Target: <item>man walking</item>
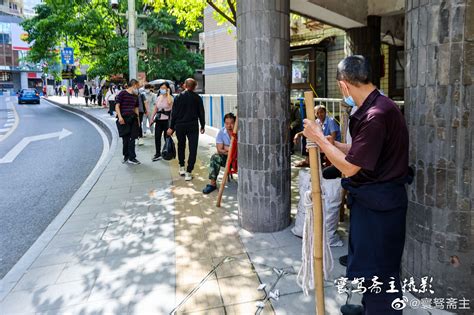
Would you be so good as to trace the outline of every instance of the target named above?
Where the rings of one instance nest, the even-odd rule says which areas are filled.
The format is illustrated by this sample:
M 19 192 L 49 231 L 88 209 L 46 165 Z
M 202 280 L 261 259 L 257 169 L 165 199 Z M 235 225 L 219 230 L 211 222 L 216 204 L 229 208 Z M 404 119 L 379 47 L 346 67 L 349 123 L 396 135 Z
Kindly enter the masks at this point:
M 136 158 L 135 147 L 135 140 L 138 136 L 140 127 L 138 103 L 138 96 L 139 82 L 135 79 L 130 79 L 127 89 L 121 91 L 116 98 L 115 110 L 117 114 L 118 120 L 119 133 L 123 141 L 123 157 L 124 155 L 123 163 L 135 164 L 141 164 Z
M 185 86 L 186 90 L 176 97 L 172 110 L 170 127 L 166 133 L 170 136 L 176 131 L 178 142 L 178 158 L 180 167 L 179 172 L 180 176 L 185 176 L 185 180 L 188 181 L 192 180 L 192 173 L 196 159 L 199 136 L 199 122 L 201 127 L 200 131 L 202 135 L 205 131 L 205 116 L 203 102 L 200 96 L 196 93 L 194 91 L 198 83 L 193 78 L 188 78 L 185 82 Z M 189 142 L 189 154 L 187 167 L 185 170 L 185 155 L 186 137 Z
M 348 56 L 338 64 L 336 78 L 345 102 L 350 106 L 358 106 L 357 110 L 351 117 L 349 128 L 352 138 L 352 144 L 343 144 L 325 137 L 321 126 L 317 123 L 305 120 L 304 134 L 308 140 L 316 143 L 335 167 L 348 177 L 342 180 L 342 185 L 349 193 L 348 202 L 351 212 L 350 219 L 349 248 L 347 275 L 350 281 L 356 278 L 367 289 L 362 300 L 366 314 L 401 314 L 402 310 L 395 310 L 391 304 L 402 297 L 400 279 L 400 265 L 404 246 L 407 204 L 407 195 L 404 184 L 412 182 L 412 175 L 409 171 L 408 162 L 408 131 L 403 115 L 394 102 L 382 95 L 370 81 L 370 67 L 368 61 L 362 56 Z M 378 286 L 381 291 L 369 289 L 374 286 Z

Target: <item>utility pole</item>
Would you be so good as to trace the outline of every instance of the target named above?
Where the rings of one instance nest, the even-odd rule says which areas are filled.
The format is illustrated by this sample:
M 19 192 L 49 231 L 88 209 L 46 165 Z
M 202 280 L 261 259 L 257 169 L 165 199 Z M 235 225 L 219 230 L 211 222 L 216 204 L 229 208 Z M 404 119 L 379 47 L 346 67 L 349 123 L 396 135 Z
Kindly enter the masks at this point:
M 129 52 L 129 79 L 137 79 L 137 72 L 138 62 L 136 42 L 135 38 L 136 30 L 136 17 L 137 19 L 135 8 L 135 0 L 128 0 L 128 12 L 127 10 L 129 28 L 128 32 L 129 46 L 128 50 Z

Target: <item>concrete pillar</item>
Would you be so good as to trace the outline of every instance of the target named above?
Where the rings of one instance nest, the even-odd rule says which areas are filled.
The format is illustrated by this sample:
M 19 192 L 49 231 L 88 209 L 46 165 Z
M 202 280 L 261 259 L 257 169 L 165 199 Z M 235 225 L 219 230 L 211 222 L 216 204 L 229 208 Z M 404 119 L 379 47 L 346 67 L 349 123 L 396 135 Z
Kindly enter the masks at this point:
M 290 72 L 289 49 L 290 32 L 289 27 L 289 0 L 272 0 L 266 1 L 238 0 L 237 23 L 238 80 L 237 84 L 238 98 L 239 140 L 238 148 L 239 178 L 238 198 L 239 206 L 239 220 L 242 227 L 249 231 L 264 232 L 272 232 L 284 229 L 290 224 L 290 172 L 289 133 L 289 76 Z
M 27 89 L 28 87 L 28 73 L 26 72 L 20 72 L 21 80 L 20 78 L 21 82 L 21 89 Z
M 415 182 L 408 187 L 409 201 L 407 224 L 407 237 L 403 262 L 403 276 L 418 279 L 423 276 L 433 277 L 433 297 L 471 298 L 471 307 L 474 288 L 474 212 L 472 208 L 474 196 L 474 166 L 473 161 L 474 141 L 474 4 L 474 0 L 440 1 L 436 0 L 410 1 L 406 3 L 406 30 L 405 44 L 406 54 L 405 83 L 405 112 L 410 134 L 410 163 L 416 166 Z
M 380 88 L 381 62 L 381 16 L 367 16 L 367 26 L 363 27 L 348 29 L 346 32 L 348 55 L 362 55 L 368 58 L 370 62 L 372 71 L 371 82 Z

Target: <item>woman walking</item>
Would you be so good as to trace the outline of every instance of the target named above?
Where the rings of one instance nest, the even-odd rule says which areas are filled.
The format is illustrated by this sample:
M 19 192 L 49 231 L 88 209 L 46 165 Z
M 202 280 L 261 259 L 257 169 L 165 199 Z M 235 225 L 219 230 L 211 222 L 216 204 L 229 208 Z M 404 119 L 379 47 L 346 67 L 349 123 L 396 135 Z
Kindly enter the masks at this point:
M 109 109 L 108 114 L 113 117 L 115 109 L 115 104 L 116 90 L 114 85 L 110 85 L 108 90 L 105 96 L 105 101 L 107 105 L 108 103 Z
M 166 132 L 169 127 L 169 121 L 171 113 L 173 102 L 173 98 L 171 95 L 171 90 L 168 82 L 164 82 L 160 87 L 159 92 L 159 96 L 156 100 L 153 110 L 152 119 L 152 124 L 155 124 L 155 142 L 156 152 L 151 161 L 157 161 L 162 159 L 161 154 L 161 138 L 163 133 L 165 141 L 168 136 Z
M 87 84 L 85 84 L 84 87 L 83 94 L 85 99 L 85 103 L 87 107 L 88 105 L 88 104 L 90 96 L 90 90 Z

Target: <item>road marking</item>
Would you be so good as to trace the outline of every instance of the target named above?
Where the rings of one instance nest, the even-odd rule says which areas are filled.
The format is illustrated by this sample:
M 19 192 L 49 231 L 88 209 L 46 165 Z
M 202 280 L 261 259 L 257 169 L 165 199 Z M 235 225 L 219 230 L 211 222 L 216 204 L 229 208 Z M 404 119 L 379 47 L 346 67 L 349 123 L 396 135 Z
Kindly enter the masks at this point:
M 20 118 L 19 120 L 19 116 L 16 110 L 16 108 L 10 100 L 10 97 L 5 98 L 5 99 L 7 103 L 7 110 L 9 106 L 10 108 L 8 114 L 10 117 L 12 114 L 15 120 L 13 127 L 9 128 L 8 132 L 2 137 L 0 137 L 0 142 L 4 141 L 6 139 L 15 131 L 19 124 Z
M 2 128 L 1 130 L 0 128 L 0 132 L 6 132 L 10 130 L 10 128 Z
M 73 133 L 63 128 L 62 131 L 40 135 L 27 137 L 24 138 L 17 144 L 0 160 L 0 164 L 9 163 L 13 162 L 18 155 L 32 142 L 37 141 L 49 139 L 58 137 L 58 140 L 61 140 L 66 137 Z
M 10 127 L 14 125 L 14 123 L 8 123 L 4 124 L 4 127 Z

